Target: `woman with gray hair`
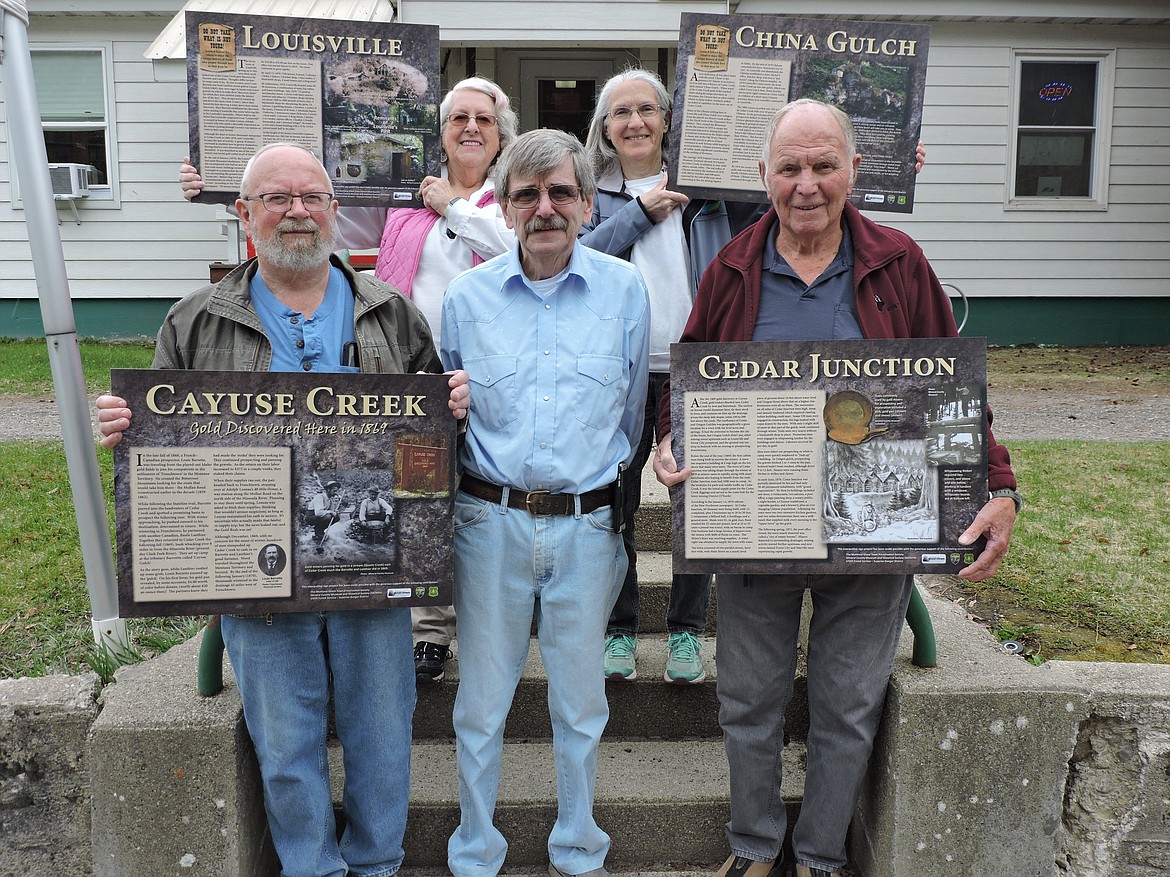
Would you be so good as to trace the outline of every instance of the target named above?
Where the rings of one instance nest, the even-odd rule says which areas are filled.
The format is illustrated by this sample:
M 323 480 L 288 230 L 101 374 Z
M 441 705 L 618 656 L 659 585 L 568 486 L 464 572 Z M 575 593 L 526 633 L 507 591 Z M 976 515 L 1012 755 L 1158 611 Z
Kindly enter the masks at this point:
M 600 91 L 586 142 L 598 176 L 592 219 L 582 230 L 581 243 L 632 262 L 641 270 L 649 289 L 652 313 L 646 423 L 637 454 L 630 466 L 631 500 L 623 535 L 628 561 L 627 576 L 610 617 L 607 631 L 605 675 L 613 683 L 637 679 L 635 662 L 638 625 L 637 559 L 633 521 L 640 497 L 640 475 L 653 447 L 653 430 L 664 383 L 669 375 L 669 348 L 683 333 L 702 273 L 723 246 L 767 212 L 768 204 L 695 200 L 666 188 L 665 154 L 671 114 L 668 90 L 654 72 L 632 67 L 609 79 Z M 674 575 L 667 609 L 668 653 L 663 678 L 669 684 L 697 684 L 705 679 L 698 636 L 706 628 L 710 590 L 709 575 Z M 920 142 L 917 157 L 919 170 L 926 153 Z
M 635 664 L 638 624 L 638 589 L 634 518 L 640 499 L 641 474 L 653 445 L 653 428 L 663 385 L 669 374 L 669 347 L 685 329 L 702 266 L 693 263 L 691 241 L 706 220 L 696 223 L 701 211 L 688 208 L 688 196 L 666 189 L 664 154 L 670 119 L 670 98 L 661 80 L 649 70 L 630 68 L 610 78 L 600 91 L 586 142 L 598 178 L 592 218 L 582 230 L 582 244 L 630 261 L 640 269 L 649 289 L 651 308 L 649 377 L 645 426 L 630 471 L 630 499 L 623 536 L 628 562 L 626 577 L 606 629 L 605 677 L 614 683 L 638 678 Z M 663 678 L 666 683 L 697 684 L 705 679 L 698 637 L 706 626 L 710 584 L 708 575 L 674 575 L 667 612 L 668 654 Z M 700 249 L 711 257 L 731 236 L 724 212 L 709 244 Z
M 377 242 L 362 241 L 365 246 L 379 246 L 375 275 L 395 286 L 422 309 L 439 342 L 439 314 L 446 285 L 456 274 L 512 248 L 516 240 L 497 205 L 490 173 L 498 155 L 517 135 L 517 120 L 508 98 L 496 84 L 479 76 L 458 82 L 443 99 L 440 109 L 443 162 L 441 177 L 426 176 L 418 189 L 425 207 L 385 210 L 384 229 L 368 223 L 361 230 L 380 234 Z M 339 229 L 347 244 L 360 226 L 349 226 L 344 217 Z

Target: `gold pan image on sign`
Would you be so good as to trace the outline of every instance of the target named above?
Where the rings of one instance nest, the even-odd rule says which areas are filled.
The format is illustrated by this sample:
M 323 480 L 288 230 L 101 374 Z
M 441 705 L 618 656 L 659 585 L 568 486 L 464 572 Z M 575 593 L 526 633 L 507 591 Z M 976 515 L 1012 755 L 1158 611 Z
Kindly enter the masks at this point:
M 840 443 L 855 445 L 887 431 L 885 427 L 874 430 L 869 429 L 873 414 L 873 403 L 863 394 L 849 389 L 834 394 L 827 400 L 823 414 L 829 437 Z

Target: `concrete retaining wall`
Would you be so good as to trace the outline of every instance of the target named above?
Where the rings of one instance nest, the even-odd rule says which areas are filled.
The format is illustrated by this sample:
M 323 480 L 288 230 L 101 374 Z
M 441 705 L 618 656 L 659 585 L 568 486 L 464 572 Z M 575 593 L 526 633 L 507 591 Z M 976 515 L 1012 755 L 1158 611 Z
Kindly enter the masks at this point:
M 1003 652 L 983 629 L 967 621 L 960 606 L 927 598 L 939 645 L 939 667 L 920 670 L 901 660 L 893 681 L 867 787 L 854 828 L 852 856 L 868 877 L 988 877 L 1152 877 L 1170 872 L 1170 666 L 1052 661 L 1038 668 Z
M 93 792 L 92 825 L 93 874 L 97 877 L 196 877 L 203 875 L 230 877 L 279 873 L 279 867 L 267 837 L 258 767 L 243 719 L 241 703 L 233 681 L 215 698 L 200 697 L 195 687 L 199 637 L 151 661 L 119 670 L 114 685 L 106 687 L 104 707 L 92 727 L 89 744 L 89 765 Z
M 89 673 L 76 677 L 59 675 L 32 679 L 0 680 L 0 876 L 49 877 L 90 874 L 90 785 L 86 740 L 91 725 L 97 715 L 98 676 Z
M 1036 668 L 1000 650 L 985 631 L 965 619 L 960 608 L 926 597 L 939 640 L 939 668 L 926 670 L 911 667 L 907 646 L 899 659 L 870 776 L 851 841 L 853 859 L 865 877 L 1150 877 L 1170 872 L 1170 666 L 1055 662 Z M 233 684 L 219 698 L 200 699 L 195 692 L 197 640 L 148 663 L 119 671 L 117 684 L 104 688 L 100 713 L 94 676 L 0 681 L 0 877 L 46 877 L 59 874 L 134 877 L 275 874 L 271 845 L 267 844 L 256 769 Z

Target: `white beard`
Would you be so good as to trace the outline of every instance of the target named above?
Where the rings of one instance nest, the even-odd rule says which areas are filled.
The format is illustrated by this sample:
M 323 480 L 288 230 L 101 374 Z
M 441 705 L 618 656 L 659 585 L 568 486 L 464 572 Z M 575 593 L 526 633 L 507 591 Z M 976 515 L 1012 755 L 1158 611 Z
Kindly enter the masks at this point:
M 300 271 L 314 268 L 325 262 L 333 251 L 335 243 L 335 232 L 332 222 L 325 227 L 317 225 L 310 240 L 291 246 L 285 243 L 281 227 L 289 220 L 285 220 L 276 227 L 271 238 L 255 237 L 253 242 L 256 252 L 276 268 L 291 271 Z M 294 223 L 292 227 L 299 229 L 303 227 Z

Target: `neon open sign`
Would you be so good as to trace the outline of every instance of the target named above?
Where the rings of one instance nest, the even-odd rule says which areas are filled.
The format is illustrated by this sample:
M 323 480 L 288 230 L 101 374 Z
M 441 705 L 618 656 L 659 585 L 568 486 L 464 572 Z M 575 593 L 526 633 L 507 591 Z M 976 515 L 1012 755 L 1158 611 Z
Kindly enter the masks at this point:
M 1050 102 L 1060 101 L 1071 95 L 1072 90 L 1072 86 L 1061 82 L 1051 82 L 1041 87 L 1039 91 L 1039 97 L 1043 100 Z

